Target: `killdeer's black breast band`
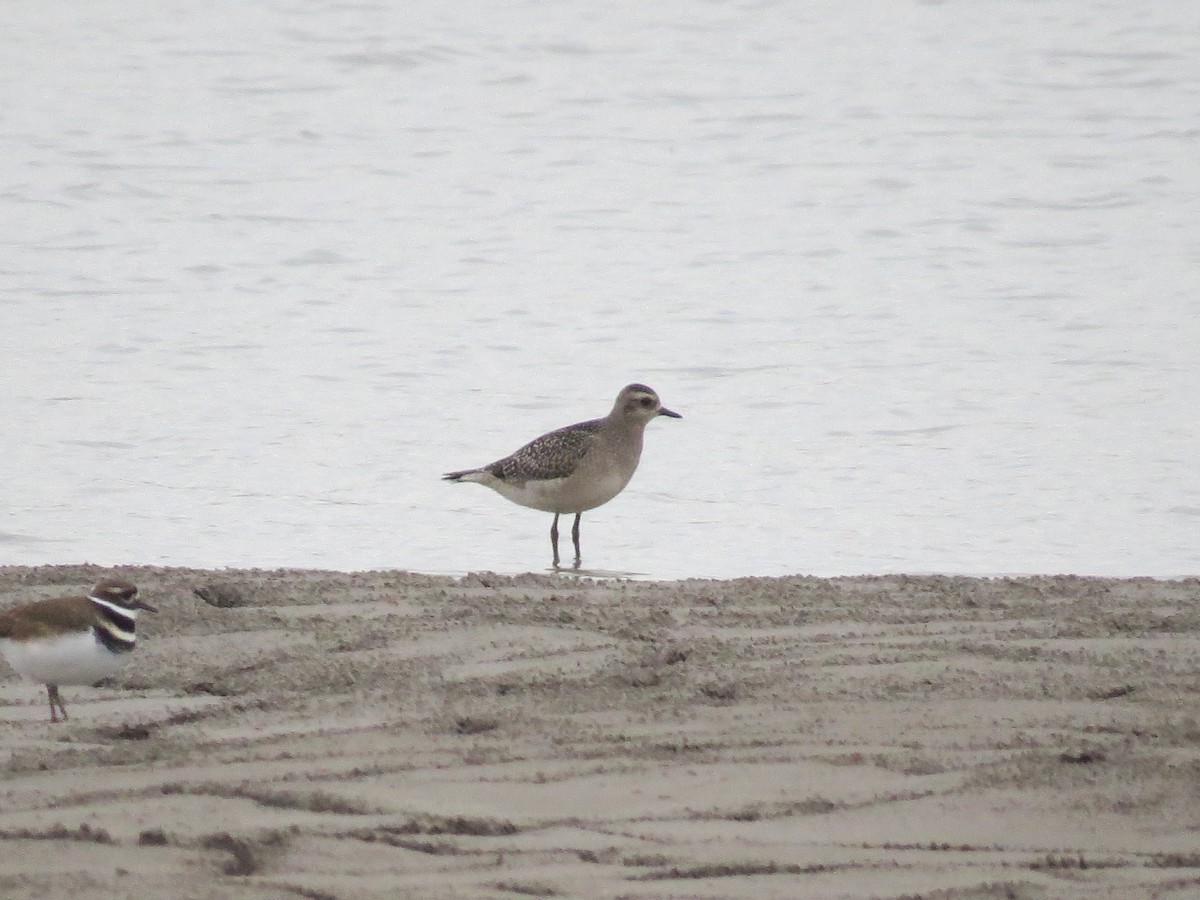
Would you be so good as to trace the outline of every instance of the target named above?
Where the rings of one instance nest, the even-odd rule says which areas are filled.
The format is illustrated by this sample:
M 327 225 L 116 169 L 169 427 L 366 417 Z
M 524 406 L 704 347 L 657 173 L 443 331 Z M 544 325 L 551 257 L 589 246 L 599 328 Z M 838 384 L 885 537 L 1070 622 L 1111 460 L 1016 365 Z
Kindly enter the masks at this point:
M 98 624 L 93 627 L 93 632 L 97 640 L 109 651 L 116 654 L 128 653 L 136 647 L 136 638 L 110 629 L 107 624 Z
M 124 653 L 132 651 L 136 645 L 136 614 L 106 601 L 90 598 L 97 614 L 98 622 L 92 627 L 96 638 L 105 648 L 114 653 Z

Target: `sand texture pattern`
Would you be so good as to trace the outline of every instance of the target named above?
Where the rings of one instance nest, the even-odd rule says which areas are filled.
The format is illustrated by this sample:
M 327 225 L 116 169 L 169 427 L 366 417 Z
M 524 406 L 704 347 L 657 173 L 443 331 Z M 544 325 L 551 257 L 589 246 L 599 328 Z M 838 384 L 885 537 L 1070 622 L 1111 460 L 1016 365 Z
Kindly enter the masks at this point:
M 107 686 L 63 688 L 71 721 L 51 726 L 43 688 L 3 669 L 0 895 L 6 898 L 521 898 L 1172 898 L 1200 896 L 1200 579 L 880 577 L 644 582 L 543 575 L 440 577 L 389 571 L 358 573 L 119 568 L 160 611 L 139 619 L 141 643 L 130 665 Z M 0 568 L 0 607 L 80 591 L 114 570 L 86 566 Z

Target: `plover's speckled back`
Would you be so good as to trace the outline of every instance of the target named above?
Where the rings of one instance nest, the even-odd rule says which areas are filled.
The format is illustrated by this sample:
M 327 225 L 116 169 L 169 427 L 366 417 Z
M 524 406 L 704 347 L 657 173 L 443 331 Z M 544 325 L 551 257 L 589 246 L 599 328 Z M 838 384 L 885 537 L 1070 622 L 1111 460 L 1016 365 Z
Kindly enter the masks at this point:
M 480 468 L 447 473 L 445 480 L 482 483 L 517 504 L 555 514 L 550 530 L 554 566 L 559 566 L 558 519 L 563 512 L 576 514 L 572 529 L 576 568 L 581 562 L 579 531 L 582 512 L 596 508 L 612 499 L 629 483 L 640 461 L 645 424 L 660 415 L 681 419 L 681 415 L 662 406 L 656 391 L 642 384 L 630 384 L 621 391 L 610 413 L 604 418 L 578 423 L 546 433 L 504 458 Z

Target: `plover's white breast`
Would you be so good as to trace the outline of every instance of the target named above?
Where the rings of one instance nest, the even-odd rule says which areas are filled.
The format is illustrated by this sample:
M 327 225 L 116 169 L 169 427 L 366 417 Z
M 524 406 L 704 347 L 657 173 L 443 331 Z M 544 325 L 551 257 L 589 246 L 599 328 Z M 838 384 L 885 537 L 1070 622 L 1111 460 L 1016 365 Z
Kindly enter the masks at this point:
M 13 670 L 43 684 L 70 685 L 90 685 L 117 672 L 127 663 L 129 654 L 117 654 L 106 649 L 96 638 L 92 629 L 52 638 L 30 641 L 0 640 L 0 647 Z

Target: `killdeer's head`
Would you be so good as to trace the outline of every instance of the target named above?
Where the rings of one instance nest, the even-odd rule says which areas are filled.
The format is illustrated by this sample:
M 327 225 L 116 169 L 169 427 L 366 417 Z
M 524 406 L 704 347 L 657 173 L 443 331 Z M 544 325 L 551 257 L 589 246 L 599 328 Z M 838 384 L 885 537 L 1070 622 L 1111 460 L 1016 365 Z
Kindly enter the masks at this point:
M 138 590 L 134 585 L 121 579 L 109 578 L 98 582 L 89 594 L 89 598 L 114 604 L 128 610 L 143 610 L 151 612 L 158 612 L 155 607 L 137 598 Z
M 618 396 L 614 410 L 626 419 L 643 425 L 659 415 L 674 418 L 683 418 L 680 414 L 663 407 L 657 393 L 646 385 L 634 383 L 625 387 Z

